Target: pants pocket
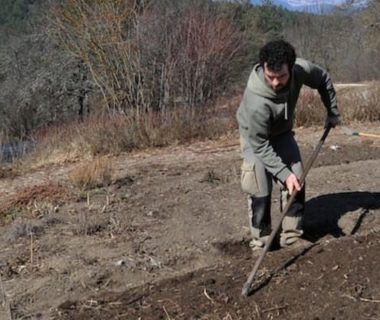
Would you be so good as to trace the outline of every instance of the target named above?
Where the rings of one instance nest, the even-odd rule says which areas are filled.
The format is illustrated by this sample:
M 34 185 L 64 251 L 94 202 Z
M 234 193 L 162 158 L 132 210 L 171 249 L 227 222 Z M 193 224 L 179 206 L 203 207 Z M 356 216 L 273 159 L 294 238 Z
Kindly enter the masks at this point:
M 246 161 L 243 161 L 243 163 L 241 167 L 241 185 L 242 191 L 250 195 L 254 195 L 258 193 L 259 191 L 256 175 L 255 169 L 255 165 L 254 163 L 250 163 Z

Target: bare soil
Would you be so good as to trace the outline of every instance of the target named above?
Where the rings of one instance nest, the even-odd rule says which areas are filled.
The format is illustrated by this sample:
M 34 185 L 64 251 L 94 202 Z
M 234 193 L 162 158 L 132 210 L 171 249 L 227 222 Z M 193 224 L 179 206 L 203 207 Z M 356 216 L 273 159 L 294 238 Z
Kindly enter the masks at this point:
M 191 145 L 154 150 L 110 158 L 114 169 L 112 184 L 83 193 L 75 190 L 69 183 L 68 174 L 75 164 L 52 166 L 20 176 L 0 180 L 0 201 L 5 204 L 17 198 L 22 190 L 33 187 L 45 190 L 42 186 L 59 185 L 50 197 L 34 197 L 34 201 L 4 218 L 1 228 L 0 259 L 0 319 L 315 319 L 380 319 L 380 232 L 380 140 L 345 135 L 336 128 L 328 138 L 307 178 L 307 207 L 304 221 L 306 237 L 313 245 L 272 251 L 264 259 L 255 281 L 253 294 L 248 297 L 241 296 L 241 290 L 259 254 L 251 252 L 248 246 L 249 234 L 245 195 L 239 189 L 240 160 L 237 136 L 226 137 L 218 141 L 198 142 Z M 308 158 L 321 135 L 322 128 L 298 128 L 296 134 L 304 159 Z M 355 125 L 355 130 L 380 134 L 379 124 L 365 125 Z M 272 196 L 274 220 L 279 215 L 278 186 Z

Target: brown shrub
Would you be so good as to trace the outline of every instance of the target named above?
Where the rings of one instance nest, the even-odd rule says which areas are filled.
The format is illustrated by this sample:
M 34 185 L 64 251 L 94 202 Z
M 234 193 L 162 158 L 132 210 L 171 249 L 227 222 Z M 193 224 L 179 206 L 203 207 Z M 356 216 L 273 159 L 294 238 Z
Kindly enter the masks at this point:
M 89 190 L 94 188 L 107 186 L 111 183 L 112 177 L 112 166 L 109 159 L 106 157 L 99 157 L 91 161 L 88 161 L 79 165 L 69 173 L 69 179 L 74 186 L 81 190 Z
M 94 81 L 103 95 L 106 107 L 121 110 L 132 109 L 138 113 L 154 108 L 157 110 L 178 105 L 195 106 L 203 105 L 219 95 L 239 72 L 242 66 L 239 58 L 242 54 L 243 42 L 243 35 L 229 20 L 204 6 L 197 4 L 182 6 L 161 12 L 155 5 L 145 6 L 145 2 L 104 0 L 85 1 L 81 0 L 69 0 L 56 5 L 51 11 L 52 23 L 49 29 L 54 38 L 69 52 L 87 65 Z

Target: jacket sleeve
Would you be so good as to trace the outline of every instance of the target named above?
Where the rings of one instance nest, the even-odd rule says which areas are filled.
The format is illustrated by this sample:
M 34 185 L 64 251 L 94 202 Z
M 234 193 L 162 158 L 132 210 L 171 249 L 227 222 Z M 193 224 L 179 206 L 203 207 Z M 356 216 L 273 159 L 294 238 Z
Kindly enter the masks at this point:
M 320 95 L 322 101 L 326 109 L 329 116 L 340 116 L 337 104 L 336 92 L 335 90 L 330 76 L 328 72 L 317 65 L 305 60 L 301 59 L 297 59 L 297 63 L 303 67 L 305 74 L 304 84 L 314 89 L 317 89 Z
M 269 135 L 271 123 L 271 117 L 269 108 L 263 104 L 254 108 L 247 108 L 250 104 L 255 103 L 252 98 L 250 92 L 246 91 L 240 108 L 244 110 L 244 122 L 239 122 L 239 129 L 240 133 L 250 146 L 257 157 L 262 160 L 265 167 L 269 172 L 283 183 L 284 183 L 291 172 L 275 152 L 269 141 Z

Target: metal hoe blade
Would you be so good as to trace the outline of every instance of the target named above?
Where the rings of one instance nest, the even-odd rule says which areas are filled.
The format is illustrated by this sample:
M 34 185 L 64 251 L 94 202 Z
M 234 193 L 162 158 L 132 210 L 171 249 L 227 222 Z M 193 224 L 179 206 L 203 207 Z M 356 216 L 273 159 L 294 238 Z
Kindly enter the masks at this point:
M 270 247 L 281 225 L 284 218 L 290 207 L 294 201 L 297 194 L 297 190 L 294 190 L 291 196 L 281 214 L 278 222 L 275 226 L 271 234 L 265 245 L 261 254 L 257 260 L 246 282 L 243 287 L 242 291 L 242 295 L 247 297 L 250 294 L 253 281 L 258 269 Z M 313 152 L 307 162 L 304 170 L 302 175 L 300 179 L 300 184 L 303 185 L 306 177 L 314 162 L 320 150 L 332 127 L 328 125 L 325 129 L 323 134 Z

